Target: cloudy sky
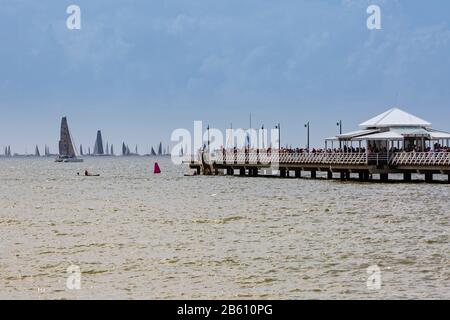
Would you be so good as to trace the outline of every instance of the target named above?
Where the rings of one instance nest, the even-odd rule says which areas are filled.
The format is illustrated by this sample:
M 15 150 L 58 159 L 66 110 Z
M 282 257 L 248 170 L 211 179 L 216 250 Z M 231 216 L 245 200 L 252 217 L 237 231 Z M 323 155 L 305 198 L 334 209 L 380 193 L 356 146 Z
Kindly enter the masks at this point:
M 439 129 L 450 130 L 450 2 L 446 0 L 378 0 L 225 0 L 221 1 L 201 0 L 71 0 L 0 0 L 0 147 L 10 143 L 14 152 L 32 152 L 35 144 L 50 144 L 56 152 L 61 115 L 67 115 L 75 142 L 93 146 L 97 129 L 102 129 L 105 140 L 114 143 L 117 151 L 123 139 L 131 145 L 139 144 L 141 152 L 160 141 L 169 142 L 171 132 L 177 128 L 192 129 L 194 120 L 201 120 L 205 123 L 224 130 L 232 122 L 234 127 L 248 127 L 250 111 L 254 126 L 270 127 L 281 121 L 283 144 L 306 145 L 305 121 L 311 121 L 312 144 L 322 146 L 322 139 L 337 133 L 336 120 L 344 120 L 344 130 L 353 130 L 361 122 L 396 105 L 430 121 Z M 66 26 L 66 9 L 71 3 L 81 7 L 82 30 L 68 30 Z M 380 5 L 382 12 L 382 30 L 368 30 L 366 9 L 371 4 Z

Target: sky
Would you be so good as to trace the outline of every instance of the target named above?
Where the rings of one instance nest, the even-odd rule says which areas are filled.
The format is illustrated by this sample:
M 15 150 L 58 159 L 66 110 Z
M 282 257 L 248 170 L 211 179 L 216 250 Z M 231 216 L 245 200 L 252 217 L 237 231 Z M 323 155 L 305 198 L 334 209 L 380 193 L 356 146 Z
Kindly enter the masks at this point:
M 223 130 L 230 126 L 248 128 L 250 112 L 253 126 L 270 128 L 280 121 L 282 128 L 282 145 L 306 146 L 305 122 L 310 121 L 311 145 L 323 146 L 323 139 L 339 132 L 335 122 L 342 119 L 344 132 L 357 129 L 358 124 L 392 107 L 397 106 L 429 121 L 438 129 L 450 130 L 450 0 L 419 1 L 415 0 L 216 0 L 94 0 L 0 0 L 0 147 L 11 145 L 12 152 L 33 153 L 35 145 L 48 144 L 56 153 L 61 115 L 67 115 L 74 143 L 93 147 L 98 129 L 102 130 L 104 140 L 114 144 L 117 152 L 123 140 L 133 149 L 137 143 L 142 153 L 161 142 L 168 143 L 173 129 L 184 128 L 192 131 L 194 119 Z M 81 30 L 68 30 L 66 7 L 76 3 L 81 9 Z M 368 6 L 373 4 L 381 8 L 381 30 L 368 30 L 366 23 Z

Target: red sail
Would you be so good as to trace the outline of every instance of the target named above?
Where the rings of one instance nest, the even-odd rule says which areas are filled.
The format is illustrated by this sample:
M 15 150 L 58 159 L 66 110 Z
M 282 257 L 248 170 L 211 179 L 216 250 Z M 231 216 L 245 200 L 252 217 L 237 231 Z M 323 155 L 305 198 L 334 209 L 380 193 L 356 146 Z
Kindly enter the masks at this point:
M 154 169 L 154 174 L 158 174 L 161 173 L 160 167 L 159 166 L 157 162 L 155 162 Z

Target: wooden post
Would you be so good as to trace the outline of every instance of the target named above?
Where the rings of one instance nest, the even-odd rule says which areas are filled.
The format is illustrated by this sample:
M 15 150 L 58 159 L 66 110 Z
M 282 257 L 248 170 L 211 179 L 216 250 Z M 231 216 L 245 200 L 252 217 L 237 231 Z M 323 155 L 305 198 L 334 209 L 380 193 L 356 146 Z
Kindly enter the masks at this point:
M 240 176 L 245 176 L 245 168 L 241 168 L 240 171 Z
M 295 169 L 295 177 L 297 178 L 301 178 L 301 170 L 297 169 L 296 171 Z
M 331 171 L 327 171 L 327 179 L 331 180 L 332 178 L 333 180 L 333 172 Z
M 425 181 L 428 182 L 433 182 L 433 174 L 431 173 L 425 173 Z
M 311 179 L 316 179 L 316 171 L 311 171 Z
M 384 182 L 387 182 L 388 181 L 388 177 L 389 177 L 388 173 L 381 173 L 380 176 L 380 180 Z
M 340 178 L 341 180 L 345 180 L 346 178 L 346 172 L 340 172 Z
M 412 181 L 412 174 L 410 173 L 404 173 L 404 181 L 408 182 Z
M 283 168 L 278 169 L 280 170 L 280 177 L 284 177 L 282 178 L 286 177 L 286 170 L 287 169 Z

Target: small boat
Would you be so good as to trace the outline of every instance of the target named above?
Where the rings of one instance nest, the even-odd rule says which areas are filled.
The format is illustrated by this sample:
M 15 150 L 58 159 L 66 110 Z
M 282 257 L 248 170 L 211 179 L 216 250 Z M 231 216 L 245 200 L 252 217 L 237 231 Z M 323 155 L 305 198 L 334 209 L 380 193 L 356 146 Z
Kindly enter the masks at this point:
M 83 159 L 77 158 L 71 137 L 67 122 L 67 118 L 63 117 L 61 121 L 60 139 L 59 144 L 59 154 L 55 161 L 56 162 L 72 163 L 73 162 L 83 162 Z
M 76 163 L 83 162 L 83 159 L 75 157 L 61 156 L 57 156 L 59 157 L 55 159 L 55 162 L 73 163 Z

